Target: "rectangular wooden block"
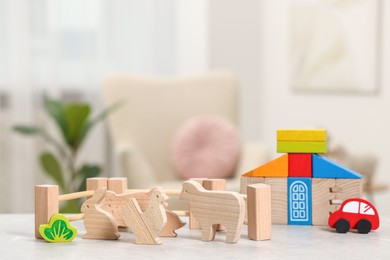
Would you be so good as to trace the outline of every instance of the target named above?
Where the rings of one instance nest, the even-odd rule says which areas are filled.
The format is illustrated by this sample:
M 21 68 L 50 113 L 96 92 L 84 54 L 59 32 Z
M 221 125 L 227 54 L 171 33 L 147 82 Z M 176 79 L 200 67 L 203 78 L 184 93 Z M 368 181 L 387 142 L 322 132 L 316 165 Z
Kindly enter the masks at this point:
M 247 194 L 247 185 L 259 183 L 264 183 L 264 178 L 262 177 L 248 177 L 242 176 L 240 179 L 240 193 L 243 194 Z
M 280 153 L 326 153 L 327 149 L 327 143 L 325 142 L 293 142 L 279 141 L 281 142 L 277 142 L 277 152 Z
M 102 177 L 97 177 L 95 178 L 87 178 L 86 183 L 86 190 L 95 190 L 93 191 L 103 188 L 107 188 L 108 186 L 108 178 Z
M 247 191 L 248 231 L 248 238 L 254 240 L 267 240 L 271 239 L 272 228 L 271 201 L 271 189 L 270 185 L 259 183 L 257 184 L 252 184 L 247 186 Z
M 127 188 L 127 178 L 123 177 L 117 177 L 115 178 L 109 178 L 107 182 L 108 190 L 115 192 L 117 194 L 121 194 L 126 192 Z
M 272 207 L 271 205 L 272 219 L 272 224 L 288 224 L 288 220 L 287 187 L 287 178 L 264 178 L 264 183 L 271 186 L 271 199 Z
M 299 154 L 294 153 L 290 153 L 289 155 L 288 153 L 288 171 L 289 177 L 312 177 L 312 154 L 298 153 Z
M 226 191 L 226 179 L 207 179 L 203 181 L 203 187 L 207 190 L 213 190 Z
M 324 129 L 279 129 L 281 130 L 277 130 L 277 141 L 283 141 L 302 142 L 326 142 L 327 140 L 327 131 Z
M 288 180 L 288 225 L 312 225 L 312 189 L 311 184 L 312 178 L 295 178 L 289 177 Z
M 42 224 L 48 224 L 51 217 L 59 212 L 58 206 L 59 200 L 59 190 L 58 185 L 36 185 L 35 188 L 35 238 L 43 238 L 39 233 L 39 226 Z
M 331 204 L 332 200 L 336 199 L 336 191 L 335 193 L 336 180 L 328 178 L 313 178 L 312 181 L 312 225 L 321 225 L 328 226 L 328 220 L 330 213 L 336 211 L 336 206 Z

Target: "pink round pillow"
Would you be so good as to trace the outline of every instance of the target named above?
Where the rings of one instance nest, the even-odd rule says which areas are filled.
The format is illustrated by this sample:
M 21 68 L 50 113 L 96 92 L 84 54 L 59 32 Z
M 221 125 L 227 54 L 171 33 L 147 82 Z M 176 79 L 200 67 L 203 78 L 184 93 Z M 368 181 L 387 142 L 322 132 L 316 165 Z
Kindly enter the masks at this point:
M 238 131 L 233 124 L 223 118 L 212 116 L 200 116 L 189 120 L 180 127 L 174 136 L 171 148 L 171 161 L 177 175 L 182 179 L 197 178 L 226 178 L 231 177 L 235 170 L 238 163 L 241 150 L 241 143 Z

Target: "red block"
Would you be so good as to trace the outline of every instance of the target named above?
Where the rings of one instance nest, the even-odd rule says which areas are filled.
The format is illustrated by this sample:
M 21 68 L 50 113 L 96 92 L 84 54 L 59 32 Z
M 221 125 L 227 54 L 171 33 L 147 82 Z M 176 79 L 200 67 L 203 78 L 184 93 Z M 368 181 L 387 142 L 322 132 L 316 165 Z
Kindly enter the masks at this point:
M 312 154 L 299 154 L 289 153 L 288 156 L 288 176 L 291 177 L 312 177 Z

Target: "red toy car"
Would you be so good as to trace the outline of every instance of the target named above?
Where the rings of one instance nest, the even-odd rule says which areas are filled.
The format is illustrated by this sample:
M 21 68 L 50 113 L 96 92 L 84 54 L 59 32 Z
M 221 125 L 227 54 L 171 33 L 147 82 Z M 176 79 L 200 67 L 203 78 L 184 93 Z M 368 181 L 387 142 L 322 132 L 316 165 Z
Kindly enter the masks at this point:
M 340 209 L 331 214 L 328 220 L 328 225 L 332 228 L 336 228 L 337 233 L 345 233 L 349 231 L 349 229 L 357 229 L 359 233 L 363 234 L 367 234 L 372 230 L 378 229 L 380 221 L 378 213 L 375 207 L 369 202 L 365 200 L 357 198 L 351 198 L 353 199 L 348 199 L 343 202 Z

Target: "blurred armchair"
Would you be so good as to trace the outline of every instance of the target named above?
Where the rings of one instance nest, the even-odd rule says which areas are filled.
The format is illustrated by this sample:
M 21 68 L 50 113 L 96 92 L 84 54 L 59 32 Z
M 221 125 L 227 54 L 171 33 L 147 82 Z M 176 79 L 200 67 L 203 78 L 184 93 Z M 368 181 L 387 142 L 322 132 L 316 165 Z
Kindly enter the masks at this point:
M 105 80 L 103 93 L 106 104 L 111 104 L 119 100 L 125 100 L 124 106 L 110 116 L 108 121 L 116 158 L 120 168 L 121 175 L 128 178 L 129 188 L 149 188 L 157 185 L 167 188 L 181 189 L 181 181 L 175 174 L 169 160 L 170 146 L 174 133 L 183 122 L 192 117 L 203 115 L 212 115 L 226 118 L 236 125 L 238 121 L 238 87 L 236 79 L 230 74 L 226 72 L 214 72 L 204 75 L 185 77 L 147 77 L 124 75 L 114 75 Z M 267 161 L 267 155 L 265 147 L 260 143 L 252 143 L 250 144 L 243 144 L 240 161 L 233 178 L 228 180 L 227 185 L 229 190 L 239 190 L 239 176 L 243 173 L 256 167 Z

